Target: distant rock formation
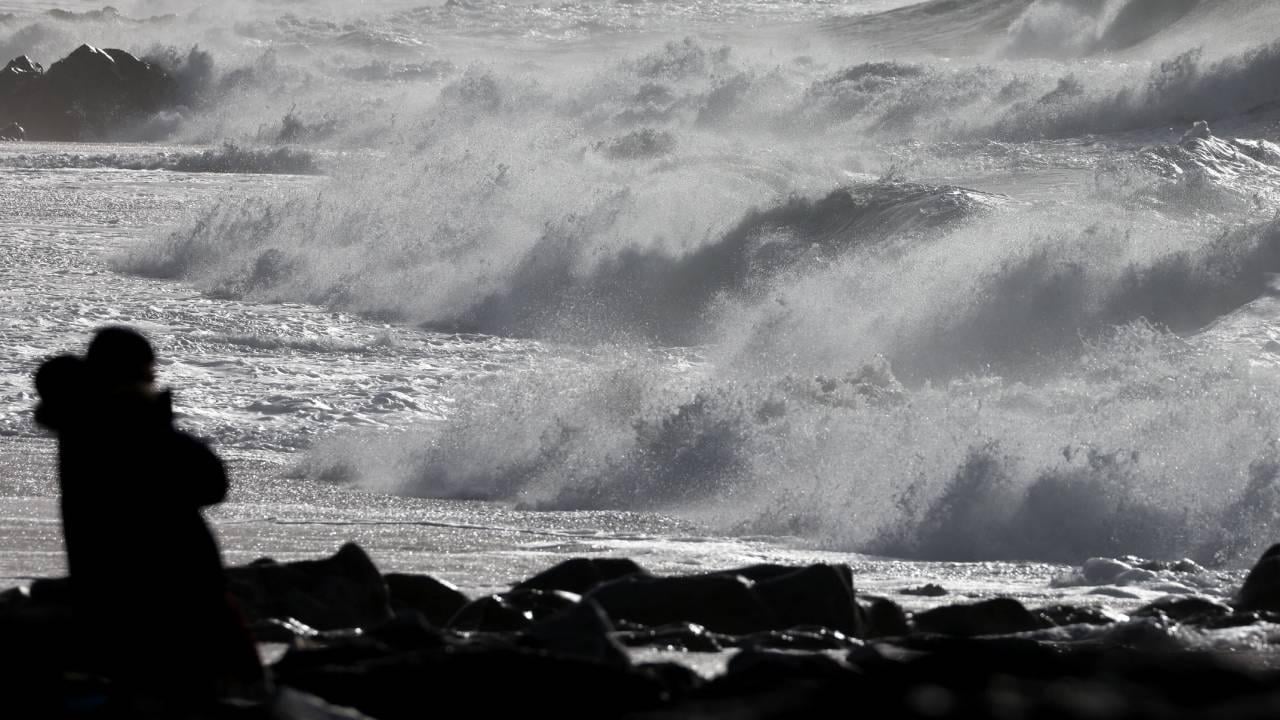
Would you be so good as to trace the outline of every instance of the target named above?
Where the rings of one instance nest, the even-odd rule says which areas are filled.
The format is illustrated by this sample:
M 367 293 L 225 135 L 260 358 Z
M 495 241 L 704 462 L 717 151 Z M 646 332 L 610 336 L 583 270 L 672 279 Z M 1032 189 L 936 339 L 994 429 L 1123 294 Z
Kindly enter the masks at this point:
M 10 61 L 0 73 L 0 127 L 16 125 L 24 129 L 24 138 L 32 140 L 82 140 L 109 136 L 114 128 L 174 105 L 178 94 L 178 84 L 165 69 L 117 49 L 101 49 L 85 44 L 46 70 L 26 55 Z

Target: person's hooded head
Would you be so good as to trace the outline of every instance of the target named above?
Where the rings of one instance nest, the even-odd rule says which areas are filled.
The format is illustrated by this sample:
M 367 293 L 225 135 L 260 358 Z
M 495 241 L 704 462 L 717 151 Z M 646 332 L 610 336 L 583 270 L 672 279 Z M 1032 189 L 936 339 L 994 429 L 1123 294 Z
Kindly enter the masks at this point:
M 64 429 L 82 413 L 87 387 L 87 369 L 83 360 L 75 355 L 63 354 L 46 360 L 37 370 L 34 377 L 34 382 L 40 401 L 35 410 L 35 421 L 43 427 L 56 431 Z
M 99 330 L 90 343 L 84 360 L 94 383 L 103 390 L 112 391 L 142 389 L 151 389 L 155 379 L 155 354 L 149 341 L 137 331 L 125 327 L 113 326 Z

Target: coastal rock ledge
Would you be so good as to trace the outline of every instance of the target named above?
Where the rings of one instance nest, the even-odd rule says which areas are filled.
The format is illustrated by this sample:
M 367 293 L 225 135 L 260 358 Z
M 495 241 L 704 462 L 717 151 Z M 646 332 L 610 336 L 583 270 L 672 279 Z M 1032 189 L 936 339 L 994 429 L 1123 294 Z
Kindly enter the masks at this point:
M 1280 631 L 1280 571 L 1276 570 L 1280 546 L 1270 549 L 1251 573 L 1234 606 L 1198 598 L 1162 599 L 1127 615 L 1094 607 L 1051 606 L 1031 609 L 1010 597 L 947 605 L 912 614 L 890 599 L 859 594 L 849 566 L 830 564 L 804 566 L 758 565 L 692 576 L 656 577 L 627 558 L 574 558 L 548 569 L 499 594 L 470 598 L 448 583 L 420 574 L 382 574 L 362 548 L 348 543 L 330 558 L 284 564 L 266 559 L 228 570 L 229 585 L 262 648 L 285 646 L 270 669 L 278 692 L 270 707 L 238 708 L 235 717 L 367 717 L 383 720 L 420 718 L 440 707 L 464 708 L 473 716 L 553 716 L 559 718 L 757 718 L 861 716 L 892 718 L 1272 718 L 1280 709 Z M 66 580 L 59 577 L 0 593 L 0 637 L 6 639 L 0 665 L 8 707 L 33 708 L 33 716 L 64 717 L 80 676 L 71 664 Z M 727 669 L 710 678 L 693 671 L 689 653 L 720 653 Z M 139 627 L 138 642 L 154 644 L 160 653 L 183 629 Z M 1253 637 L 1247 647 L 1223 653 L 1219 640 L 1233 634 Z
M 155 63 L 142 60 L 123 50 L 98 48 L 85 43 L 46 70 L 26 55 L 13 59 L 0 72 L 0 139 L 69 141 L 103 139 L 123 127 L 178 104 L 182 91 L 170 72 Z

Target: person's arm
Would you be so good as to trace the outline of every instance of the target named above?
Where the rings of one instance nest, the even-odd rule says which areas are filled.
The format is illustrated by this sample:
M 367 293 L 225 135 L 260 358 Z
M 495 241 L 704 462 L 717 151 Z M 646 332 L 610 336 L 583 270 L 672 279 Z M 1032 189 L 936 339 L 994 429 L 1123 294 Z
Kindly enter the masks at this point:
M 175 446 L 173 456 L 176 461 L 174 468 L 174 480 L 185 497 L 198 507 L 202 507 L 219 503 L 225 500 L 228 488 L 228 481 L 223 462 L 205 443 L 183 432 L 174 431 L 172 441 Z

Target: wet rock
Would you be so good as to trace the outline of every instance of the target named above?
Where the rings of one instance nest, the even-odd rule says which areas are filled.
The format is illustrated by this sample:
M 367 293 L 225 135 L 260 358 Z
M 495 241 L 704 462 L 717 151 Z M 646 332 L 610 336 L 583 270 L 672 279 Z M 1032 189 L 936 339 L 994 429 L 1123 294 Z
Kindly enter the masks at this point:
M 1124 616 L 1102 608 L 1087 606 L 1059 605 L 1052 605 L 1036 609 L 1033 613 L 1039 617 L 1043 625 L 1060 627 L 1081 624 L 1102 626 L 1112 624 L 1124 620 Z
M 97 137 L 122 124 L 174 106 L 178 98 L 178 84 L 165 69 L 117 49 L 102 49 L 85 44 L 44 70 L 39 64 L 24 56 L 12 60 L 0 74 L 0 126 L 16 123 L 24 128 L 28 139 L 75 140 Z
M 941 586 L 936 584 L 931 583 L 915 588 L 908 588 L 900 590 L 900 594 L 913 596 L 928 597 L 940 597 L 949 594 L 947 590 Z
M 293 648 L 273 667 L 278 683 L 307 692 L 336 704 L 355 708 L 381 720 L 418 720 L 431 708 L 463 708 L 474 717 L 538 717 L 579 718 L 612 717 L 659 707 L 667 695 L 660 676 L 639 670 L 505 644 L 451 643 L 441 648 L 342 658 L 322 649 Z
M 712 631 L 736 635 L 774 629 L 779 625 L 777 615 L 754 590 L 751 581 L 737 574 L 715 574 L 698 576 L 662 578 L 631 576 L 605 583 L 595 588 L 587 596 L 597 602 L 614 621 L 625 620 L 647 626 L 657 626 L 688 622 L 699 624 Z
M 582 601 L 579 595 L 562 591 L 522 589 L 480 598 L 469 603 L 447 622 L 450 629 L 465 631 L 508 632 L 528 629 L 536 622 L 568 609 Z
M 291 643 L 301 638 L 314 638 L 318 636 L 318 631 L 292 618 L 261 618 L 250 623 L 248 628 L 255 641 L 265 643 Z
M 1088 595 L 1099 595 L 1118 599 L 1135 600 L 1141 599 L 1141 596 L 1133 592 L 1113 587 L 1100 587 L 1089 591 Z
M 25 140 L 26 134 L 25 129 L 20 125 L 15 122 L 12 122 L 0 128 L 0 141 L 20 141 Z
M 583 557 L 566 560 L 516 585 L 516 589 L 561 590 L 579 594 L 585 594 L 602 583 L 633 575 L 649 575 L 638 564 L 628 558 L 587 558 Z
M 1185 132 L 1180 141 L 1184 143 L 1199 139 L 1208 139 L 1213 137 L 1210 127 L 1205 121 L 1195 121 L 1190 129 Z
M 795 569 L 757 581 L 753 589 L 776 614 L 776 627 L 767 629 L 785 629 L 803 626 L 817 626 L 832 629 L 853 637 L 860 637 L 865 631 L 865 622 L 858 604 L 852 580 L 852 572 L 847 566 L 817 564 L 799 569 Z
M 630 665 L 630 660 L 621 643 L 613 638 L 614 628 L 602 609 L 593 601 L 587 599 L 577 603 L 534 624 L 525 631 L 522 639 L 526 645 L 551 652 L 623 667 Z
M 1130 568 L 1116 576 L 1112 582 L 1118 585 L 1130 585 L 1144 583 L 1150 583 L 1158 581 L 1159 577 L 1155 572 L 1139 568 Z
M 1090 558 L 1083 564 L 1081 573 L 1086 582 L 1093 584 L 1115 584 L 1120 575 L 1133 569 L 1131 565 L 1116 559 L 1108 558 Z
M 1260 558 L 1247 575 L 1237 597 L 1236 608 L 1247 611 L 1254 610 L 1280 612 L 1280 543 L 1270 547 Z
M 663 686 L 668 702 L 679 702 L 693 692 L 705 685 L 705 681 L 693 670 L 687 666 L 674 662 L 662 662 L 658 663 L 646 663 L 636 666 L 637 670 L 653 678 Z
M 1208 598 L 1191 596 L 1187 597 L 1171 597 L 1158 599 L 1132 613 L 1132 617 L 1152 617 L 1161 616 L 1180 623 L 1196 623 L 1229 615 L 1233 611 L 1230 606 Z
M 363 638 L 396 651 L 411 651 L 442 648 L 448 644 L 449 640 L 444 631 L 440 630 L 419 613 L 413 611 L 397 612 L 392 619 L 363 633 Z M 334 644 L 335 642 L 348 643 L 358 639 L 350 636 L 338 637 L 330 633 L 321 633 L 316 639 L 323 643 Z
M 631 575 L 600 585 L 589 593 L 615 621 L 623 620 L 647 626 L 696 623 L 714 632 L 739 635 L 805 626 L 825 627 L 855 637 L 863 634 L 865 622 L 852 584 L 852 572 L 847 566 L 820 564 L 803 567 L 764 564 L 700 576 L 657 578 L 649 576 Z
M 794 627 L 786 630 L 757 633 L 740 638 L 736 644 L 740 647 L 764 650 L 816 651 L 835 650 L 845 650 L 862 645 L 860 641 L 836 630 L 822 627 Z
M 1160 572 L 1170 572 L 1186 574 L 1204 574 L 1208 572 L 1203 566 L 1190 559 L 1184 558 L 1179 560 L 1173 561 L 1148 560 L 1138 563 L 1136 567 L 1145 570 Z
M 397 612 L 411 610 L 421 613 L 430 623 L 442 627 L 464 607 L 470 600 L 454 586 L 426 575 L 420 575 L 391 573 L 383 576 L 388 592 L 392 610 Z
M 286 563 L 262 562 L 227 570 L 228 589 L 236 597 L 249 622 L 267 618 L 292 618 L 319 630 L 373 626 L 387 621 L 392 615 L 386 584 L 374 563 L 358 545 L 347 543 L 328 559 Z
M 732 657 L 725 673 L 691 693 L 688 705 L 652 717 L 760 718 L 821 717 L 847 715 L 853 707 L 875 707 L 879 716 L 879 705 L 866 705 L 854 697 L 862 684 L 850 664 L 826 654 L 793 653 L 747 649 Z
M 863 614 L 865 621 L 864 631 L 861 637 L 870 638 L 894 637 L 905 635 L 911 631 L 906 613 L 900 605 L 886 598 L 862 598 Z
M 629 629 L 614 634 L 621 644 L 632 647 L 648 647 L 695 652 L 717 652 L 733 645 L 734 641 L 732 637 L 709 632 L 705 627 L 692 623 L 677 623 L 658 627 Z
M 0 97 L 13 96 L 25 91 L 45 73 L 42 66 L 24 55 L 9 61 L 3 70 L 0 70 Z
M 1010 598 L 997 598 L 973 604 L 944 606 L 916 614 L 913 619 L 914 628 L 919 632 L 966 637 L 990 635 L 1004 635 L 1035 630 L 1044 627 L 1043 623 L 1019 602 Z

